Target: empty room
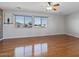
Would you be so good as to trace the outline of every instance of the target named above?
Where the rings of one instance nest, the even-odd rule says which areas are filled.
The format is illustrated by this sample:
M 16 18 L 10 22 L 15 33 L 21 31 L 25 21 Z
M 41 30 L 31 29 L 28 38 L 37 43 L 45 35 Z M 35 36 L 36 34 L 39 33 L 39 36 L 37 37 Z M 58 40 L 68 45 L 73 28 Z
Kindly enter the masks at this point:
M 79 57 L 79 2 L 0 2 L 0 57 Z

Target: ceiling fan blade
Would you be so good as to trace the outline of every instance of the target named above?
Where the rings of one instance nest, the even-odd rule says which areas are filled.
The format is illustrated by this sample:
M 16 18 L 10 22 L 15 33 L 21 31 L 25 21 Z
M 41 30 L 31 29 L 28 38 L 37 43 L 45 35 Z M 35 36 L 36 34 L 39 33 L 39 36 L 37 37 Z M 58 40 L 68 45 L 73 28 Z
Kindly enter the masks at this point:
M 55 4 L 52 6 L 60 6 L 60 4 Z
M 51 5 L 51 2 L 48 2 L 49 5 Z
M 53 8 L 54 11 L 58 10 L 54 8 Z
M 52 6 L 52 10 L 57 11 L 59 9 L 60 5 L 61 4 L 57 3 L 48 2 L 48 4 L 51 8 Z

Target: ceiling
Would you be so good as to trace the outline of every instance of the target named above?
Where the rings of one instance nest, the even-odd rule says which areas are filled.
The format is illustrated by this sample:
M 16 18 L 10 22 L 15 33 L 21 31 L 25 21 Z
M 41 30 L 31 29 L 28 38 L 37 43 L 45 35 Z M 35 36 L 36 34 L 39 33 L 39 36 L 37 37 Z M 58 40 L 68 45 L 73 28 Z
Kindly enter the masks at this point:
M 59 11 L 56 12 L 52 11 L 47 11 L 46 8 L 48 6 L 47 2 L 0 2 L 0 8 L 4 9 L 5 10 L 12 10 L 17 11 L 15 10 L 20 11 L 18 10 L 23 11 L 27 11 L 38 12 L 51 13 L 51 14 L 56 13 L 61 13 L 65 15 L 75 12 L 79 10 L 79 2 L 60 2 L 61 6 L 59 10 Z M 22 8 L 20 9 L 16 8 L 18 7 Z

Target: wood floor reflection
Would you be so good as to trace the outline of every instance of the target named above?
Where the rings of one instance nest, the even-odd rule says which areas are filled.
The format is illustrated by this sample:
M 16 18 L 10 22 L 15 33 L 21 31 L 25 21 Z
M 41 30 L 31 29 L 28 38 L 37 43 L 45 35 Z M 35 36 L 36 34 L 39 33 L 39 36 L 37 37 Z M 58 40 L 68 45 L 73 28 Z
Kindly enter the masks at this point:
M 53 57 L 60 56 L 58 57 L 62 56 L 61 57 L 67 56 L 71 57 L 70 56 L 76 57 L 74 56 L 79 56 L 79 38 L 71 37 L 73 36 L 63 35 L 54 35 L 56 36 L 51 36 L 37 37 L 27 38 L 13 39 L 7 39 L 6 41 L 6 39 L 0 42 L 0 56 L 3 57 L 32 57 L 30 56 L 37 57 Z

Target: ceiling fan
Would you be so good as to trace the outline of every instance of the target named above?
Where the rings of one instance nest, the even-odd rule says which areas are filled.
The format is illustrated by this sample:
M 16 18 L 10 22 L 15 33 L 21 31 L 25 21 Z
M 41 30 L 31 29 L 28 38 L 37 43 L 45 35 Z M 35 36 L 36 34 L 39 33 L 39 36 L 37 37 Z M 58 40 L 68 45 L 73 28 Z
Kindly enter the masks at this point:
M 48 3 L 48 8 L 46 8 L 52 10 L 57 11 L 59 9 L 60 5 L 59 3 L 49 2 Z

